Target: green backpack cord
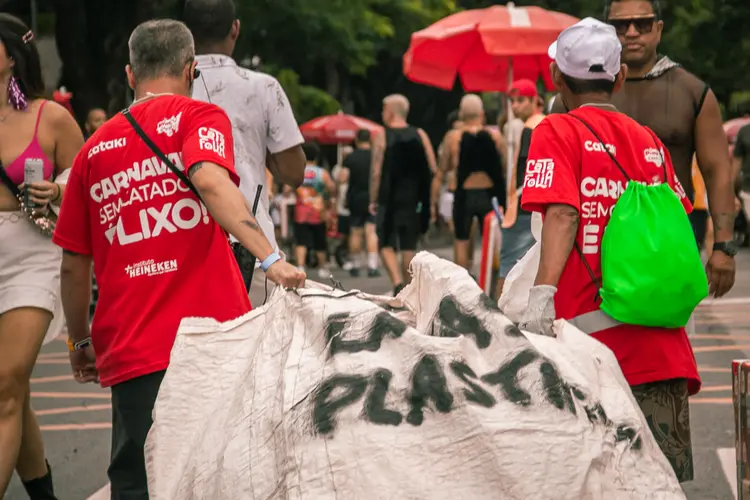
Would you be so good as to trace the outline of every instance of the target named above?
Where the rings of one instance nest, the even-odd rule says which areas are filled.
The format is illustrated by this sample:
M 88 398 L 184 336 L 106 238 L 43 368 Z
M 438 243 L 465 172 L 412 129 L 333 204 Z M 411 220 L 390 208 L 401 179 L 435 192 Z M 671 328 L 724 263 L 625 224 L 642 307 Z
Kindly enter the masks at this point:
M 610 220 L 604 230 L 601 246 L 602 283 L 599 292 L 601 299 L 600 309 L 616 320 L 628 324 L 652 327 L 676 328 L 685 326 L 697 305 L 708 296 L 708 283 L 690 222 L 684 208 L 677 195 L 669 185 L 665 159 L 661 156 L 665 182 L 657 185 L 648 185 L 631 179 L 599 137 L 587 123 L 576 116 L 570 115 L 582 122 L 593 134 L 628 181 L 625 191 L 615 203 Z

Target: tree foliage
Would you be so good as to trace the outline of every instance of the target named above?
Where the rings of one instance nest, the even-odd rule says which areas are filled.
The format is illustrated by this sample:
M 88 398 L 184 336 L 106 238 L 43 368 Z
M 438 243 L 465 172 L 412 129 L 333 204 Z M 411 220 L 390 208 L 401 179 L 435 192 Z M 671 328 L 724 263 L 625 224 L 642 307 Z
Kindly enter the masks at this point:
M 505 1 L 477 0 L 236 0 L 242 25 L 235 56 L 240 63 L 260 58 L 260 68 L 277 76 L 289 94 L 299 121 L 341 109 L 373 119 L 379 118 L 382 97 L 395 91 L 407 95 L 412 103 L 411 121 L 436 135 L 442 131 L 446 114 L 455 107 L 461 94 L 460 87 L 448 92 L 410 83 L 402 74 L 402 55 L 406 51 L 412 33 L 457 10 L 485 7 Z M 93 105 L 105 105 L 113 112 L 125 105 L 127 90 L 122 70 L 127 61 L 127 37 L 137 23 L 154 16 L 179 17 L 185 0 L 130 0 L 126 2 L 106 2 L 99 0 L 40 0 L 42 4 L 51 4 L 57 16 L 57 38 L 59 51 L 64 64 L 62 83 L 75 92 L 74 106 L 79 116 Z M 741 99 L 737 91 L 750 90 L 750 9 L 749 0 L 662 0 L 665 28 L 660 50 L 710 83 L 722 104 L 731 112 Z M 601 17 L 604 0 L 516 0 L 517 5 L 536 5 L 582 17 Z M 28 21 L 28 0 L 0 0 L 21 10 Z

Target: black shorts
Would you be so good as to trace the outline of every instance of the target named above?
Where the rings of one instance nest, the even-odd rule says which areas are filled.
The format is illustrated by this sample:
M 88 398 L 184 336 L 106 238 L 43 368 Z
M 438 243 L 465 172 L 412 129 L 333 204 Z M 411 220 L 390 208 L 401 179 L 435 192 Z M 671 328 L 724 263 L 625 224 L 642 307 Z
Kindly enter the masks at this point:
M 374 224 L 376 221 L 375 217 L 369 212 L 358 213 L 352 212 L 350 216 L 350 228 L 361 228 L 365 226 L 365 224 Z
M 123 382 L 111 387 L 112 425 L 111 448 L 111 461 L 107 472 L 111 485 L 111 499 L 149 500 L 144 450 L 145 441 L 152 424 L 152 414 L 155 402 L 165 371 L 160 371 Z
M 401 211 L 397 210 L 390 214 L 377 215 L 377 231 L 380 249 L 391 248 L 398 251 L 416 251 L 421 233 L 421 215 L 415 211 Z
M 488 189 L 481 189 L 463 190 L 456 190 L 453 208 L 453 219 L 455 238 L 457 240 L 464 241 L 469 240 L 471 227 L 474 218 L 478 218 L 478 226 L 481 235 L 483 230 L 484 216 L 493 210 L 492 203 L 492 191 Z
M 340 215 L 339 213 L 337 220 L 337 232 L 345 237 L 349 235 L 351 227 L 351 215 Z
M 325 223 L 313 224 L 295 223 L 295 241 L 297 246 L 303 246 L 314 251 L 327 251 L 327 240 L 326 227 Z

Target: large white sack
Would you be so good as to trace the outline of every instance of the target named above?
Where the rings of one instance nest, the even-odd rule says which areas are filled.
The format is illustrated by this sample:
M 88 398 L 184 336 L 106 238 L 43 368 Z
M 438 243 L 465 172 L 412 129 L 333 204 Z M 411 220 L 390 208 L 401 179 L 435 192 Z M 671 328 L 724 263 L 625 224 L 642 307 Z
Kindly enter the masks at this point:
M 541 253 L 541 234 L 543 222 L 540 212 L 533 212 L 531 222 L 531 232 L 536 242 L 516 264 L 511 269 L 506 277 L 498 304 L 501 311 L 514 323 L 519 323 L 528 305 L 529 293 L 537 276 Z
M 505 316 L 511 321 L 515 323 L 519 323 L 527 307 L 530 294 L 530 290 L 535 282 L 540 262 L 541 252 L 541 242 L 537 241 L 511 269 L 505 279 L 500 297 L 498 301 L 498 306 Z
M 152 500 L 195 499 L 364 499 L 492 500 L 497 499 L 685 499 L 675 476 L 655 443 L 610 350 L 564 322 L 557 322 L 558 340 L 522 333 L 504 316 L 462 268 L 423 251 L 412 261 L 413 283 L 399 295 L 408 308 L 399 313 L 404 322 L 387 311 L 392 299 L 316 289 L 275 293 L 266 306 L 230 323 L 193 319 L 183 321 L 155 407 L 153 425 L 146 446 L 149 489 Z

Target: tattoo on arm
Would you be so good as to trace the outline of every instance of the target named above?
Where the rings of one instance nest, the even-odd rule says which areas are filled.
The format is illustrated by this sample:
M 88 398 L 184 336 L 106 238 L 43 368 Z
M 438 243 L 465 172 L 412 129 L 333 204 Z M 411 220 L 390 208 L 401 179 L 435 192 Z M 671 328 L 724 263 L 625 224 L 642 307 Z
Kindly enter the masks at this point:
M 384 145 L 380 143 L 376 143 L 373 147 L 372 156 L 372 166 L 370 192 L 370 201 L 374 203 L 377 199 L 379 193 L 381 176 L 382 164 L 384 156 Z
M 191 166 L 188 170 L 188 178 L 190 178 L 199 170 L 204 167 L 204 162 L 199 162 Z
M 262 232 L 262 231 L 255 218 L 251 216 L 249 217 L 251 218 L 240 221 L 242 224 L 258 232 Z
M 735 220 L 735 213 L 723 213 L 711 213 L 711 217 L 716 230 L 725 230 L 734 228 Z

